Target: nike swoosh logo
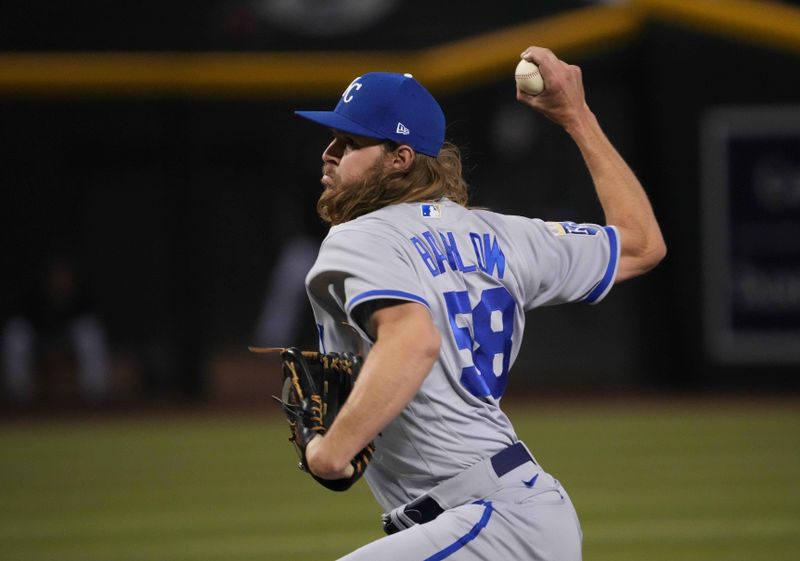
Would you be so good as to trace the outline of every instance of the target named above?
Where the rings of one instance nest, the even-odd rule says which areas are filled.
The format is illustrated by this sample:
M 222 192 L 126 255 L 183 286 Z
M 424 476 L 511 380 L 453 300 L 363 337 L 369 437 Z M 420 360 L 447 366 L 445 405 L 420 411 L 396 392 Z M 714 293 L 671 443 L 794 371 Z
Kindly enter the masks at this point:
M 524 481 L 523 479 L 522 483 L 527 486 L 525 487 L 532 488 L 535 484 L 539 475 L 537 472 L 529 481 Z

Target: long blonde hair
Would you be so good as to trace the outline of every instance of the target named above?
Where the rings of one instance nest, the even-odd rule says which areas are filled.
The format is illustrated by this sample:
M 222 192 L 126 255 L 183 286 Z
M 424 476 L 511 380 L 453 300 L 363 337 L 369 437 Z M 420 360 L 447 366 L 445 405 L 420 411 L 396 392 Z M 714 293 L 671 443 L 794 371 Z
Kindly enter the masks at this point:
M 317 210 L 321 218 L 332 225 L 340 224 L 389 205 L 408 202 L 435 201 L 445 197 L 465 207 L 468 202 L 468 186 L 463 177 L 461 155 L 457 146 L 449 142 L 445 142 L 436 158 L 416 152 L 413 164 L 406 170 L 383 171 L 383 162 L 379 162 L 374 169 L 358 188 L 341 190 L 333 194 L 323 193 L 317 204 Z M 382 145 L 385 153 L 390 153 L 398 148 L 398 144 L 388 141 Z

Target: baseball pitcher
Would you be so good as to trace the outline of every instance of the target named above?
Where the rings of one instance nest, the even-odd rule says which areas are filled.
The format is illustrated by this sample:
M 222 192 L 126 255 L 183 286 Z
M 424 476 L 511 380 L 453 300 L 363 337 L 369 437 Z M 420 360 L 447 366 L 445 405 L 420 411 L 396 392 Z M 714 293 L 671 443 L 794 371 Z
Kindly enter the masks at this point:
M 382 525 L 388 535 L 342 558 L 348 561 L 519 560 L 572 561 L 581 559 L 581 528 L 567 492 L 518 437 L 500 406 L 522 340 L 527 309 L 570 302 L 599 303 L 615 284 L 651 270 L 667 252 L 649 201 L 636 177 L 606 137 L 585 100 L 580 69 L 561 61 L 550 50 L 529 46 L 520 57 L 538 65 L 546 88 L 536 96 L 517 90 L 517 100 L 560 124 L 579 147 L 605 214 L 607 225 L 545 220 L 469 208 L 458 148 L 445 141 L 445 117 L 436 100 L 412 75 L 376 72 L 354 78 L 333 111 L 297 111 L 298 115 L 331 129 L 332 139 L 322 155 L 322 192 L 318 204 L 319 215 L 332 226 L 305 281 L 319 332 L 319 352 L 283 351 L 285 389 L 281 398 L 303 466 L 324 486 L 343 491 L 363 475 L 384 512 Z

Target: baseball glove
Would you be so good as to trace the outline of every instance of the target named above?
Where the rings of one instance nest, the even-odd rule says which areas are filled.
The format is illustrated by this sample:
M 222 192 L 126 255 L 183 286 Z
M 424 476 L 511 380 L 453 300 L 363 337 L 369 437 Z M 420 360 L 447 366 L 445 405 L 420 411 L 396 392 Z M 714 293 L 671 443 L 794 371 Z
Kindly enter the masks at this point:
M 361 357 L 348 353 L 322 353 L 310 351 L 301 351 L 296 348 L 276 349 L 250 348 L 254 352 L 280 352 L 284 380 L 281 397 L 273 396 L 282 406 L 291 430 L 289 439 L 293 444 L 300 458 L 299 468 L 307 472 L 322 485 L 334 491 L 344 491 L 350 488 L 363 474 L 374 452 L 374 447 L 371 442 L 350 461 L 355 471 L 350 478 L 333 480 L 319 478 L 308 470 L 305 452 L 308 444 L 316 435 L 324 435 L 331 426 L 350 393 L 363 362 Z

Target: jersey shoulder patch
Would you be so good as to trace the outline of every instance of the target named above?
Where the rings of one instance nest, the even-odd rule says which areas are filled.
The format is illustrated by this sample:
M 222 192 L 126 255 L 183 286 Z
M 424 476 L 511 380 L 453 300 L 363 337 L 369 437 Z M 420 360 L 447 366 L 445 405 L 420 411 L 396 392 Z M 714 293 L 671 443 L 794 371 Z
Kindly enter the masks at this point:
M 585 224 L 578 224 L 574 222 L 566 221 L 560 222 L 545 222 L 545 224 L 552 234 L 558 236 L 575 234 L 578 235 L 587 235 L 594 236 L 599 232 L 599 228 L 593 225 Z

